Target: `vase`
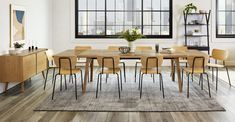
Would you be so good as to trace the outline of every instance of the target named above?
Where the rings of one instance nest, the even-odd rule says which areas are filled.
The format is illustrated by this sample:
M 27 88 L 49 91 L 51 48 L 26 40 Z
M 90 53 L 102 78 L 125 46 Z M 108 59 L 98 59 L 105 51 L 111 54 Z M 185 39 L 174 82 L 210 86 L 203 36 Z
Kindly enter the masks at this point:
M 15 48 L 15 53 L 18 54 L 22 52 L 22 48 Z
M 130 52 L 134 52 L 134 49 L 133 42 L 128 42 L 128 45 L 130 49 Z

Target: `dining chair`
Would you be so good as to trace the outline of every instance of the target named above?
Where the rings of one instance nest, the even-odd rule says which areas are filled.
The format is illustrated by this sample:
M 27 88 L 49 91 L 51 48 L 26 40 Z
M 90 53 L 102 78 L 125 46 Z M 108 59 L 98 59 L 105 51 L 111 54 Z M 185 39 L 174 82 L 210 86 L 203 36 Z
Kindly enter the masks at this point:
M 184 76 L 183 78 L 184 72 L 185 72 L 187 76 L 188 83 L 187 84 L 187 98 L 189 98 L 189 83 L 190 75 L 193 76 L 194 74 L 198 74 L 200 75 L 199 82 L 200 83 L 201 81 L 201 90 L 203 90 L 203 75 L 206 75 L 208 84 L 209 97 L 211 97 L 210 88 L 209 78 L 208 74 L 205 69 L 206 66 L 208 61 L 208 58 L 206 57 L 198 56 L 200 57 L 194 56 L 189 56 L 188 55 L 187 60 L 189 66 L 188 67 L 184 67 L 182 70 L 182 84 L 183 82 Z
M 126 83 L 126 66 L 124 61 L 120 61 L 120 62 L 123 66 L 123 73 L 124 71 L 123 75 L 124 73 L 124 79 Z M 109 46 L 108 49 L 110 51 L 119 51 L 119 46 Z M 108 74 L 106 77 L 106 84 L 107 82 Z
M 229 52 L 228 54 L 228 51 L 224 50 L 217 49 L 213 49 L 212 52 L 212 56 L 209 57 L 215 60 L 215 63 L 208 63 L 208 65 L 207 66 L 211 68 L 212 68 L 212 80 L 214 80 L 214 68 L 216 71 L 216 91 L 218 88 L 218 69 L 221 68 L 225 68 L 226 70 L 229 83 L 229 84 L 231 88 L 231 82 L 229 73 L 228 68 L 225 64 L 226 59 L 227 60 Z M 218 64 L 218 61 L 222 61 L 222 64 Z
M 98 75 L 97 84 L 96 95 L 96 99 L 98 96 L 99 86 L 100 84 L 100 90 L 101 92 L 102 82 L 102 75 L 105 74 L 113 74 L 117 75 L 118 86 L 119 100 L 120 98 L 120 87 L 119 78 L 121 82 L 121 91 L 122 89 L 122 80 L 121 76 L 122 72 L 120 67 L 119 66 L 120 60 L 120 56 L 98 56 L 97 59 L 99 66 L 101 67 Z
M 59 74 L 60 76 L 60 91 L 62 91 L 62 83 L 63 77 L 62 79 L 63 74 L 65 76 L 69 75 L 71 79 L 72 77 L 72 80 L 74 76 L 75 82 L 75 96 L 77 101 L 77 78 L 76 74 L 81 74 L 81 81 L 82 87 L 83 89 L 83 85 L 82 70 L 80 68 L 76 67 L 77 59 L 77 57 L 76 56 L 72 56 L 70 57 L 54 57 L 54 60 L 56 65 L 59 69 L 59 71 L 55 76 L 53 82 L 54 80 L 53 88 L 52 99 L 53 101 L 55 88 L 57 77 Z M 64 83 L 65 81 L 65 88 L 67 91 L 67 84 L 65 79 Z
M 92 50 L 92 47 L 90 46 L 75 46 L 74 50 L 75 48 L 75 51 L 84 52 L 82 51 Z M 86 59 L 84 58 L 79 58 L 78 56 L 77 61 L 77 65 L 75 66 L 79 66 L 81 64 L 85 65 L 86 63 Z M 94 60 L 92 59 L 90 63 L 91 64 L 93 64 Z M 88 81 L 89 83 L 91 79 L 89 78 L 91 77 L 88 77 Z M 90 74 L 91 69 L 88 71 L 88 74 Z M 93 67 L 89 67 L 91 68 Z
M 53 50 L 49 49 L 46 51 L 47 61 L 47 67 L 45 79 L 44 84 L 44 90 L 45 90 L 47 82 L 49 70 L 52 69 L 53 71 L 52 80 L 52 84 L 53 82 L 53 80 L 55 76 L 55 70 L 59 67 L 56 66 L 54 62 L 53 55 L 53 53 L 54 55 Z
M 139 77 L 139 82 L 140 96 L 140 100 L 142 96 L 142 92 L 143 80 L 144 75 L 149 74 L 158 74 L 159 76 L 160 89 L 162 92 L 163 98 L 165 97 L 164 94 L 164 90 L 163 79 L 161 71 L 162 71 L 161 68 L 163 61 L 163 56 L 161 55 L 160 55 L 153 57 L 143 56 L 141 59 L 141 64 L 142 64 Z
M 135 50 L 136 51 L 149 51 L 153 50 L 151 46 L 137 46 Z M 138 64 L 141 64 L 141 61 L 137 61 L 135 64 L 135 81 L 136 83 L 137 75 L 137 70 Z M 152 76 L 152 75 L 151 74 L 151 76 Z M 154 79 L 154 76 L 153 77 Z
M 188 51 L 188 47 L 183 45 L 176 45 L 172 46 L 172 49 L 176 52 L 187 52 Z M 171 68 L 172 68 L 171 72 L 171 76 L 173 76 L 174 78 L 175 70 L 175 64 L 174 60 L 171 60 Z M 185 64 L 186 68 L 187 66 L 187 59 L 185 58 L 180 58 L 179 61 L 180 64 Z

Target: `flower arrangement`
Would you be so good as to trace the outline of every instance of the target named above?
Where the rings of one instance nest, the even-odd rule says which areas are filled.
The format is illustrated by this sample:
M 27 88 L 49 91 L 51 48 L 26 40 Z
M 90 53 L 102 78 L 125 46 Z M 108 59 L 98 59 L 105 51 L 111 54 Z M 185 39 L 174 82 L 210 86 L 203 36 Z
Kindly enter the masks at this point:
M 185 6 L 184 13 L 192 13 L 194 9 L 195 13 L 197 11 L 197 7 L 192 3 L 191 3 L 189 4 L 188 4 Z
M 129 42 L 134 42 L 136 40 L 144 37 L 144 35 L 140 33 L 138 28 L 136 28 L 129 30 L 129 29 L 125 31 L 122 32 L 120 38 L 123 38 Z

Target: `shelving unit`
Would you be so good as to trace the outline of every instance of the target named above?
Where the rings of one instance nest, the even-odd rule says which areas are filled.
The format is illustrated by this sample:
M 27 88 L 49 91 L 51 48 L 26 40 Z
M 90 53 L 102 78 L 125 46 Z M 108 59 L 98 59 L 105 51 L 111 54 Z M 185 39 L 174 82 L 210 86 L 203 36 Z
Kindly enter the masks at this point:
M 202 51 L 207 51 L 209 55 L 210 53 L 210 45 L 209 28 L 209 24 L 210 20 L 211 10 L 207 13 L 193 13 L 183 12 L 184 16 L 185 36 L 184 34 L 185 38 L 185 46 L 186 46 L 190 49 L 196 49 Z M 197 26 L 201 27 L 206 28 L 206 32 L 201 34 L 196 35 L 190 34 L 188 34 L 188 31 L 191 30 L 187 28 L 190 27 L 197 27 Z M 206 45 L 189 45 L 189 38 L 205 38 L 206 44 Z M 189 23 L 189 16 L 200 16 L 205 17 L 205 22 L 203 23 Z M 200 39 L 203 40 L 205 39 Z M 199 44 L 199 42 L 197 43 Z

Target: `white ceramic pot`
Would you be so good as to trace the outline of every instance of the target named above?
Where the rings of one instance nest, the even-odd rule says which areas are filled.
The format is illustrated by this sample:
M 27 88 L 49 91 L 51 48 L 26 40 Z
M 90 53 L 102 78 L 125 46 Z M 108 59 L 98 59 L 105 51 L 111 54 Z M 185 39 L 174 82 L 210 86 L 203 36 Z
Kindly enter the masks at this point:
M 18 54 L 22 52 L 22 48 L 15 48 L 16 55 L 17 54 Z
M 135 42 L 128 42 L 128 46 L 130 47 L 130 52 L 134 52 L 134 47 L 133 43 Z

